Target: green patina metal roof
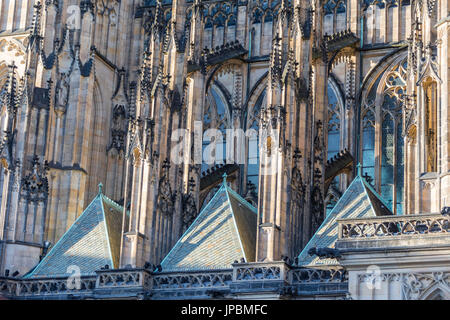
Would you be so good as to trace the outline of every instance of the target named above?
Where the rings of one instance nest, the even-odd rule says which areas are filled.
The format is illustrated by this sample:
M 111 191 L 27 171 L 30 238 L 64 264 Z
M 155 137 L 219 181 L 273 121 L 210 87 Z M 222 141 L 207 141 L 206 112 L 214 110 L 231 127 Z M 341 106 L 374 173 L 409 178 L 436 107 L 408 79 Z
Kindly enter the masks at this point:
M 344 219 L 365 218 L 387 215 L 393 215 L 386 204 L 365 179 L 361 176 L 360 169 L 359 173 L 350 185 L 314 235 L 299 255 L 299 265 L 306 266 L 335 265 L 340 265 L 336 259 L 326 258 L 321 258 L 309 255 L 308 252 L 312 247 L 323 248 L 328 247 L 333 249 L 338 238 L 338 220 Z
M 163 271 L 178 271 L 231 268 L 233 262 L 242 258 L 249 262 L 255 261 L 257 218 L 256 209 L 231 189 L 224 182 L 211 200 L 161 263 Z
M 42 260 L 25 278 L 32 278 L 54 276 L 67 276 L 73 273 L 73 266 L 80 268 L 81 275 L 90 275 L 107 265 L 111 268 L 118 268 L 119 264 L 123 208 L 99 192 L 99 193 L 69 229 Z

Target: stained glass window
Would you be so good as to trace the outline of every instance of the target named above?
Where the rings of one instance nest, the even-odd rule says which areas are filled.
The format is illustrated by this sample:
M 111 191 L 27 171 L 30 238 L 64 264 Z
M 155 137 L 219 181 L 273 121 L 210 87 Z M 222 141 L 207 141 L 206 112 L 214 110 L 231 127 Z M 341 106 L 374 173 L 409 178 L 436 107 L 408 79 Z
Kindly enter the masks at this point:
M 403 214 L 404 210 L 404 145 L 402 133 L 402 105 L 404 97 L 407 62 L 404 60 L 393 67 L 380 74 L 372 86 L 365 100 L 365 107 L 362 119 L 362 156 L 363 174 L 367 173 L 372 179 L 372 184 L 385 201 L 391 211 L 396 214 Z M 381 119 L 379 137 L 375 132 L 375 119 Z M 377 95 L 382 94 L 380 101 L 381 105 L 377 107 Z M 380 146 L 381 154 L 375 153 L 375 146 Z M 380 79 L 385 79 L 383 84 Z

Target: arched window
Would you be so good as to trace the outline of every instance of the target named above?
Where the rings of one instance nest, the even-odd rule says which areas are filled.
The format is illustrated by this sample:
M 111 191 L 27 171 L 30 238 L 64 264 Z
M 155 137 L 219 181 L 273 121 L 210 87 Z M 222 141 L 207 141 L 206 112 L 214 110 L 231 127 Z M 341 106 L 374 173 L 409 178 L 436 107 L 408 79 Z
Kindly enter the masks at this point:
M 362 138 L 361 145 L 362 154 L 360 159 L 363 167 L 363 174 L 368 177 L 370 182 L 380 194 L 385 201 L 391 211 L 398 215 L 403 214 L 404 200 L 404 142 L 402 134 L 403 125 L 402 110 L 406 80 L 407 61 L 403 60 L 394 64 L 379 75 L 371 87 L 368 96 L 364 98 L 361 122 L 361 134 Z M 377 118 L 380 122 L 378 133 L 375 129 Z
M 217 164 L 224 163 L 227 154 L 226 151 L 226 130 L 230 128 L 230 123 L 229 110 L 224 96 L 217 86 L 213 85 L 210 89 L 206 99 L 207 101 L 205 111 L 203 117 L 203 129 L 202 152 L 203 156 L 202 161 L 202 172 L 206 171 L 210 166 Z

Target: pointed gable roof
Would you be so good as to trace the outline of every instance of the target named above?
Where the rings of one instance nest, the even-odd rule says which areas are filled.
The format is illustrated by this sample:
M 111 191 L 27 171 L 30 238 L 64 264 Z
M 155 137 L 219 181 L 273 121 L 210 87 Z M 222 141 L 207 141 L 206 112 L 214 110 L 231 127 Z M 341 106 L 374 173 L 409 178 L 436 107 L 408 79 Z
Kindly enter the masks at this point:
M 229 269 L 234 261 L 244 258 L 248 262 L 255 261 L 257 220 L 256 209 L 235 192 L 227 186 L 225 181 L 211 200 L 200 213 L 196 219 L 161 263 L 163 271 L 179 271 L 213 269 Z
M 306 266 L 335 265 L 339 264 L 336 259 L 324 258 L 320 259 L 319 257 L 309 255 L 308 251 L 313 247 L 321 248 L 328 247 L 333 249 L 338 238 L 338 220 L 345 219 L 362 218 L 366 218 L 387 215 L 393 215 L 387 205 L 364 178 L 361 175 L 360 169 L 358 169 L 358 174 L 332 210 L 327 216 L 322 224 L 302 251 L 299 256 L 299 265 Z
M 72 272 L 67 267 L 75 266 L 80 268 L 81 275 L 90 275 L 107 265 L 111 268 L 118 268 L 119 264 L 120 247 L 122 226 L 123 208 L 101 193 L 101 188 L 99 193 L 74 223 L 36 267 L 25 277 L 32 278 L 54 276 L 69 276 Z

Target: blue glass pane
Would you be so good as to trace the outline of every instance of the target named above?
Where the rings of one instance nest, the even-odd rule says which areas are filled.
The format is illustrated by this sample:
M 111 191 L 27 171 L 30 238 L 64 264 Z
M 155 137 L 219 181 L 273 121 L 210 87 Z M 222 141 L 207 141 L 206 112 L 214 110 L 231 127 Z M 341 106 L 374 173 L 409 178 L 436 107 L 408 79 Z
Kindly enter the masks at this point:
M 403 215 L 404 193 L 404 141 L 402 135 L 402 123 L 400 123 L 397 128 L 397 174 L 396 197 L 396 202 L 397 210 L 396 215 Z
M 211 92 L 216 104 L 217 108 L 217 112 L 220 118 L 224 118 L 223 117 L 225 114 L 225 106 L 222 100 L 217 92 L 212 88 L 211 87 Z
M 331 108 L 332 109 L 333 109 L 337 106 L 338 100 L 335 92 L 333 88 L 330 84 L 328 84 L 327 93 L 328 99 L 328 103 Z
M 375 129 L 372 124 L 374 119 L 372 112 L 368 112 L 365 116 L 363 120 L 363 136 L 362 147 L 363 145 L 362 152 L 363 152 L 362 167 L 363 175 L 368 174 L 366 175 L 370 176 L 373 180 L 375 176 L 374 168 L 375 164 L 375 155 L 374 151 L 375 141 Z
M 257 190 L 258 186 L 257 188 L 258 184 L 258 175 L 254 175 L 252 176 L 248 176 L 247 178 L 247 182 L 249 182 L 249 181 L 255 185 L 256 187 L 256 191 L 255 189 L 256 193 L 258 189 Z
M 385 95 L 383 103 L 383 108 L 385 109 L 389 109 L 393 110 L 397 108 L 398 108 L 397 99 L 396 97 L 392 97 L 388 95 Z
M 328 133 L 328 160 L 332 158 L 334 156 L 339 153 L 340 149 L 340 133 L 338 132 Z
M 392 212 L 393 204 L 393 196 L 392 198 L 393 192 L 393 184 L 385 184 L 381 186 L 381 193 L 383 198 L 388 206 L 388 207 Z
M 332 86 L 328 83 L 327 93 L 328 101 L 328 116 L 327 135 L 328 133 L 327 159 L 329 160 L 339 153 L 341 151 L 340 140 L 340 123 L 338 103 L 337 95 L 335 91 Z M 328 215 L 336 204 L 338 200 L 333 197 L 327 204 L 326 209 Z M 339 189 L 339 177 L 335 177 L 330 188 Z
M 343 2 L 342 1 L 339 5 L 339 7 L 337 9 L 337 13 L 345 13 L 346 11 L 346 10 L 345 6 Z
M 394 130 L 394 123 L 390 116 L 386 116 L 385 120 L 383 121 L 382 128 L 382 155 L 381 178 L 381 195 L 386 201 L 389 207 L 389 209 L 393 210 L 393 205 L 392 207 L 393 199 L 394 175 L 394 137 L 395 139 Z

